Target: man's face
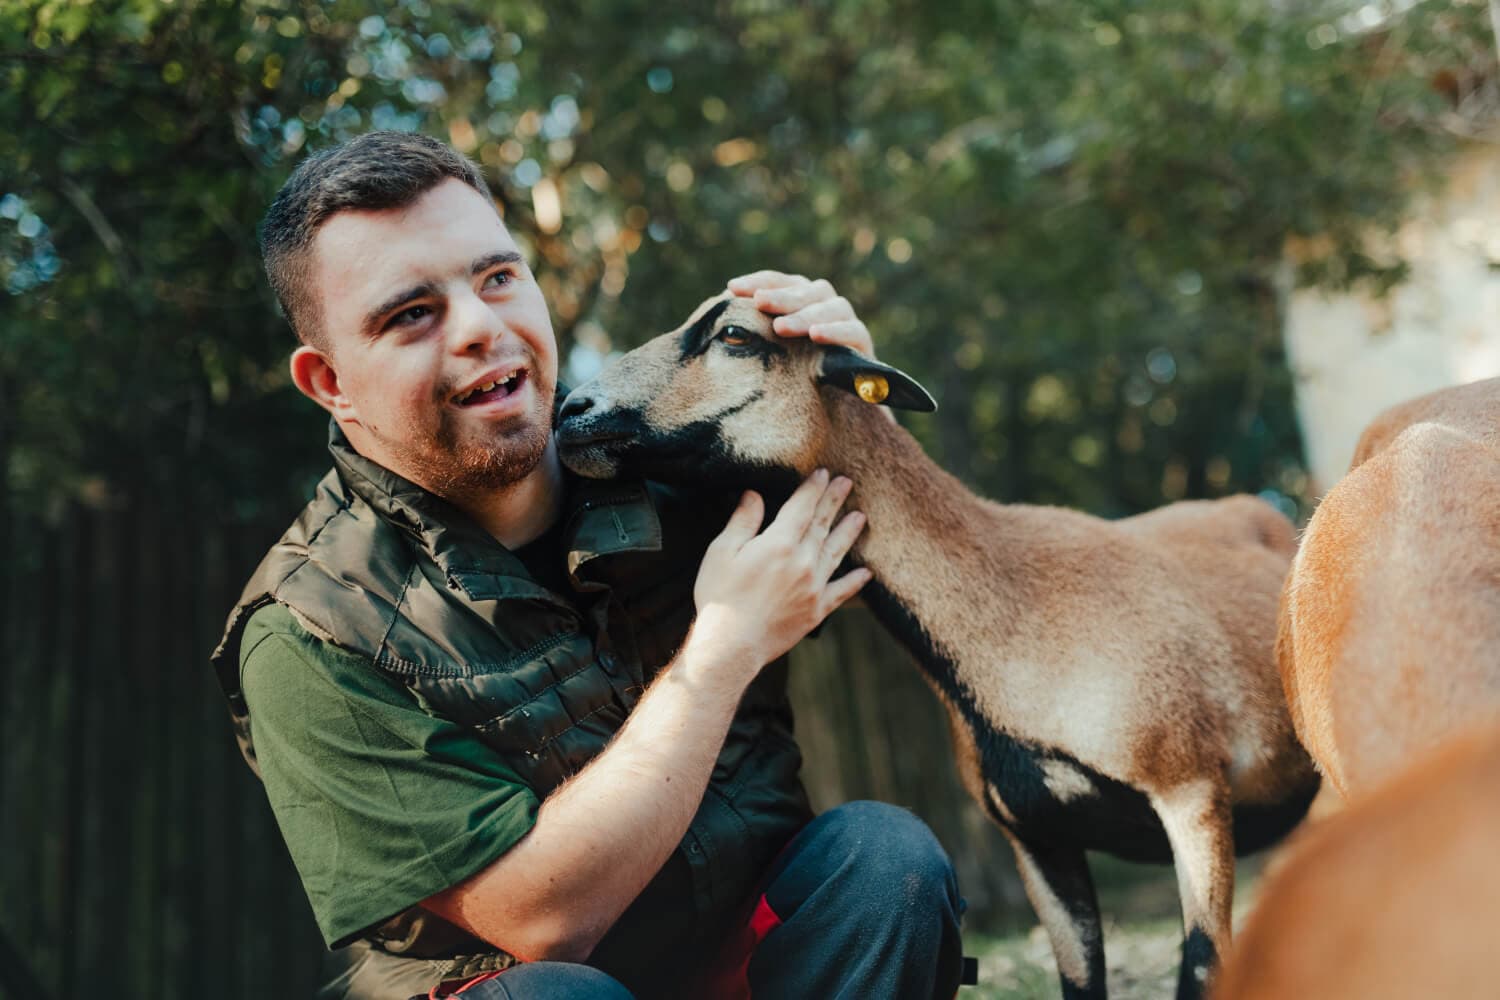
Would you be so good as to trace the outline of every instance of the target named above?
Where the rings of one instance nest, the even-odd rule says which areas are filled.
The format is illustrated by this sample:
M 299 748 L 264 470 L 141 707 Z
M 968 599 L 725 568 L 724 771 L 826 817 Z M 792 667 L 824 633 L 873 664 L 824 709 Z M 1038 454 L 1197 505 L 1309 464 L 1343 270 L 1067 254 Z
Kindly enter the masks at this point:
M 450 178 L 406 208 L 379 212 L 341 212 L 320 226 L 313 243 L 312 275 L 330 362 L 347 409 L 332 408 L 355 446 L 364 455 L 437 493 L 456 499 L 519 482 L 537 466 L 549 442 L 558 363 L 556 345 L 545 301 L 515 243 L 487 199 L 462 182 Z

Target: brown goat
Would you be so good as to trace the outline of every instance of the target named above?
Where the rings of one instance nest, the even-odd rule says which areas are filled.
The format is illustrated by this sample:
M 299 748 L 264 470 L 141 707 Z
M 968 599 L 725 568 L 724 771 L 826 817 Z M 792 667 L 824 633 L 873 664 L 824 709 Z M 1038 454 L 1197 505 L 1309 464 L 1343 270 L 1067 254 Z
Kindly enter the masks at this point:
M 1419 997 L 1467 998 L 1494 997 L 1500 990 L 1493 955 L 1500 919 L 1500 727 L 1492 727 L 1450 743 L 1335 816 L 1315 824 L 1293 838 L 1286 862 L 1266 878 L 1256 907 L 1236 939 L 1214 991 L 1215 1000 L 1408 1000 Z
M 1361 437 L 1351 471 L 1324 498 L 1307 527 L 1284 591 L 1277 646 L 1284 687 L 1297 733 L 1331 783 L 1344 795 L 1369 789 L 1460 728 L 1500 718 L 1500 378 L 1440 391 L 1392 408 L 1376 419 Z
M 1318 782 L 1288 720 L 1272 657 L 1276 602 L 1293 547 L 1291 526 L 1267 505 L 1248 497 L 1182 504 L 1115 523 L 1061 508 L 997 504 L 975 496 L 925 456 L 917 442 L 869 402 L 930 411 L 931 397 L 904 373 L 842 349 L 774 337 L 767 318 L 746 301 L 723 297 L 705 302 L 682 328 L 645 344 L 568 397 L 557 435 L 564 463 L 585 476 L 643 475 L 671 482 L 753 487 L 781 496 L 818 466 L 853 479 L 850 505 L 868 514 L 868 527 L 850 557 L 875 573 L 862 595 L 888 629 L 911 651 L 949 712 L 964 785 L 1011 841 L 1031 901 L 1048 931 L 1068 998 L 1106 995 L 1101 925 L 1085 851 L 1099 848 L 1133 860 L 1176 862 L 1186 928 L 1179 996 L 1197 996 L 1229 937 L 1235 851 L 1255 850 L 1281 837 L 1304 813 Z

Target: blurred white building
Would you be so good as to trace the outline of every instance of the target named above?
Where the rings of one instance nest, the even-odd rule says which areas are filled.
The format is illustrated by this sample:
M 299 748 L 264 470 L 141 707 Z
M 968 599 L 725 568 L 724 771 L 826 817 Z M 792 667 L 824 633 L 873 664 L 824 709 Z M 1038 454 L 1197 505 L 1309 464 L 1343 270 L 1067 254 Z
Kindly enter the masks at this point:
M 1379 411 L 1394 403 L 1449 385 L 1500 375 L 1500 145 L 1487 144 L 1471 148 L 1456 160 L 1443 194 L 1418 203 L 1411 220 L 1397 235 L 1395 249 L 1411 266 L 1410 278 L 1381 299 L 1364 292 L 1331 294 L 1305 289 L 1291 293 L 1287 302 L 1285 335 L 1313 489 L 1321 494 L 1344 474 L 1362 429 Z M 1289 254 L 1317 253 L 1317 246 L 1293 245 Z

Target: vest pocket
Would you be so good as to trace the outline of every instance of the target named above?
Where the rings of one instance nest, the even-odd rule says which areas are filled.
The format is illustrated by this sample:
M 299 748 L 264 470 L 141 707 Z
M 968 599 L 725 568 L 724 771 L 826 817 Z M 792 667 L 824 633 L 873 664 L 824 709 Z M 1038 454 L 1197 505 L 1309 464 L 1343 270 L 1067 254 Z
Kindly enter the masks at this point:
M 523 779 L 542 796 L 593 758 L 623 724 L 627 714 L 627 678 L 614 676 L 584 636 L 577 636 L 577 641 L 557 644 L 536 659 L 512 666 L 502 674 L 471 677 L 480 704 L 510 705 L 504 712 L 472 726 L 487 744 L 514 761 Z
M 612 700 L 599 705 L 580 716 L 560 731 L 546 739 L 528 754 L 540 769 L 540 773 L 546 776 L 545 786 L 534 789 L 541 795 L 546 795 L 557 784 L 579 771 L 599 753 L 624 723 L 626 716 L 624 708 Z

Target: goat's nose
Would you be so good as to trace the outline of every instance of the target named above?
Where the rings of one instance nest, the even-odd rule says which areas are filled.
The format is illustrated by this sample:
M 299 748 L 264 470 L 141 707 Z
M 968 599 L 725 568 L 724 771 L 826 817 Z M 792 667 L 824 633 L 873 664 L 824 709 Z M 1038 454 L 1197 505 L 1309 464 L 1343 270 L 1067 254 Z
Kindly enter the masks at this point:
M 569 395 L 562 405 L 559 416 L 562 421 L 585 414 L 594 407 L 595 401 L 591 396 L 575 391 Z

